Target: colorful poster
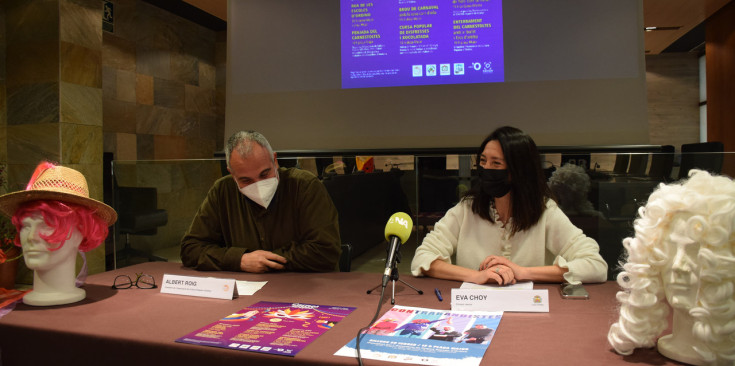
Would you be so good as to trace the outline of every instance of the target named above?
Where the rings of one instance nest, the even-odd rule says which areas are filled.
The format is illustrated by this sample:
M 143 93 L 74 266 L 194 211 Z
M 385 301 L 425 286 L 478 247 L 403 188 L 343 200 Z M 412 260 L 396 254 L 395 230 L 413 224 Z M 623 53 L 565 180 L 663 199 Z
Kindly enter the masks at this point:
M 395 306 L 369 327 L 360 342 L 361 358 L 428 365 L 475 366 L 479 364 L 492 339 L 504 312 L 456 311 L 450 311 L 411 307 Z M 357 357 L 355 338 L 334 354 L 340 356 Z
M 176 340 L 176 342 L 289 356 L 293 356 L 352 312 L 355 308 L 349 307 L 293 303 L 259 302 L 197 330 Z

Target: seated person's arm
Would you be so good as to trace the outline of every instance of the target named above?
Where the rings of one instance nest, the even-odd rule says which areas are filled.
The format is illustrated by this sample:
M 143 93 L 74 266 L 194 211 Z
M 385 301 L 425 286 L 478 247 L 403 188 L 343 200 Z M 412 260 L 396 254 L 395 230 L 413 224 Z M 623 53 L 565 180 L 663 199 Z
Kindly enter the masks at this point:
M 300 233 L 300 238 L 276 248 L 273 253 L 282 256 L 286 259 L 285 269 L 289 271 L 322 272 L 336 271 L 341 251 L 337 211 L 326 189 L 319 180 L 315 178 L 307 182 L 299 190 L 299 200 L 294 204 L 295 212 L 294 225 L 298 226 L 296 231 Z
M 435 225 L 433 230 L 425 237 L 421 245 L 417 248 L 411 264 L 411 271 L 414 276 L 424 275 L 437 278 L 469 282 L 480 284 L 488 283 L 509 284 L 514 283 L 513 272 L 509 268 L 499 273 L 489 269 L 483 270 L 463 267 L 451 263 L 451 257 L 456 252 L 461 225 L 464 215 L 471 211 L 464 211 L 461 203 L 448 211 L 444 217 Z
M 437 278 L 482 284 L 489 283 L 508 284 L 515 283 L 511 271 L 504 279 L 502 274 L 493 271 L 489 269 L 481 270 L 471 269 L 448 263 L 440 259 L 436 259 L 431 264 L 428 270 L 422 270 L 423 274 L 428 276 Z
M 199 208 L 188 230 L 182 239 L 180 256 L 184 265 L 199 270 L 210 270 L 241 271 L 240 265 L 241 259 L 247 249 L 240 247 L 229 247 L 225 246 L 221 228 L 219 213 L 215 208 L 217 204 L 218 198 L 215 193 L 215 187 L 213 187 Z
M 569 270 L 566 268 L 562 268 L 557 265 L 530 267 L 523 267 L 516 264 L 502 256 L 488 256 L 483 262 L 480 269 L 491 269 L 504 266 L 510 268 L 516 281 L 552 282 L 564 282 L 564 274 Z

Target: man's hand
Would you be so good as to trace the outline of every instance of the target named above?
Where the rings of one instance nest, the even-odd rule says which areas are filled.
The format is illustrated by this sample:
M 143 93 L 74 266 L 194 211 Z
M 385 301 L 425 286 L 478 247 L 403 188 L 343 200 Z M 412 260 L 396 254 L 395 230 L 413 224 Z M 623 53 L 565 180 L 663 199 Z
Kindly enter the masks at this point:
M 242 271 L 254 273 L 263 273 L 272 270 L 282 270 L 287 260 L 283 257 L 269 251 L 261 250 L 257 250 L 252 252 L 244 254 L 241 259 L 240 267 Z

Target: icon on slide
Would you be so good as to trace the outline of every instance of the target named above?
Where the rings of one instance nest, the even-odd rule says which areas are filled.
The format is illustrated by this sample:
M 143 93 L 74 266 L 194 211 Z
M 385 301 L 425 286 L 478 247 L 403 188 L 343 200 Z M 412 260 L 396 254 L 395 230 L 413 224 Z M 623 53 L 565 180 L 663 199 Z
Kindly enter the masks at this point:
M 437 71 L 436 64 L 427 64 L 426 67 L 426 76 L 435 76 L 437 75 Z
M 447 63 L 442 63 L 444 64 L 440 64 L 440 75 L 444 76 L 445 75 L 450 75 L 451 73 L 451 65 Z
M 412 76 L 415 77 L 422 77 L 423 75 L 423 66 L 421 65 L 413 65 L 412 68 Z
M 464 75 L 465 72 L 464 63 L 454 63 L 454 75 Z
M 474 62 L 473 65 L 473 69 L 477 71 L 480 71 L 482 67 L 482 66 L 480 62 Z

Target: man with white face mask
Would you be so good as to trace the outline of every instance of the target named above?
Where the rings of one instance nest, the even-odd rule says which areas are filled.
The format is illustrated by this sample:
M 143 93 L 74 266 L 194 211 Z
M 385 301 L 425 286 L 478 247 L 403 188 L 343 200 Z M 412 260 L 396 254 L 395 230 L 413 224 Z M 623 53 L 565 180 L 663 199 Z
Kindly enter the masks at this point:
M 182 239 L 181 256 L 183 265 L 201 270 L 243 271 L 257 273 L 286 270 L 320 272 L 336 270 L 341 250 L 336 209 L 322 183 L 312 173 L 294 168 L 279 168 L 276 155 L 263 135 L 253 131 L 235 133 L 229 138 L 225 150 L 229 175 L 216 181 L 195 216 L 189 229 Z

